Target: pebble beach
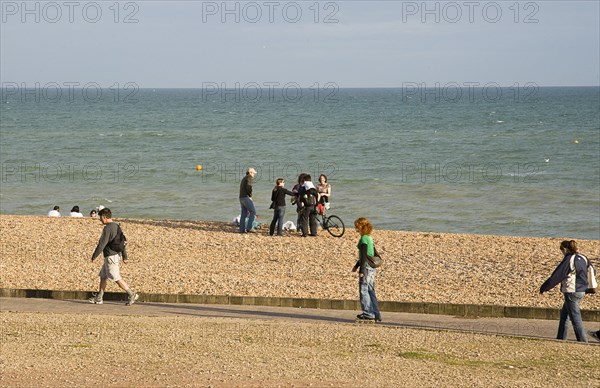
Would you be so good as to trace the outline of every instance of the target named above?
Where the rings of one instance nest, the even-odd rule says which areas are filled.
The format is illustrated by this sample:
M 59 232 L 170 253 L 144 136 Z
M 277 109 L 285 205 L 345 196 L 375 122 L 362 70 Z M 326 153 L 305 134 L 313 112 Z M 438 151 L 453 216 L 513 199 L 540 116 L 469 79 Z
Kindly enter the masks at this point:
M 235 226 L 223 222 L 134 219 L 115 219 L 121 226 L 128 240 L 129 263 L 121 267 L 122 276 L 135 290 L 143 292 L 249 296 L 341 299 L 354 300 L 358 298 L 356 274 L 350 271 L 357 257 L 356 242 L 360 236 L 350 226 L 353 220 L 345 220 L 347 228 L 343 237 L 335 238 L 322 231 L 317 238 L 302 238 L 290 231 L 282 237 L 270 237 L 264 225 L 257 233 L 239 234 Z M 541 284 L 552 272 L 562 258 L 558 247 L 562 238 L 541 238 L 392 231 L 380 230 L 374 225 L 373 239 L 385 262 L 376 275 L 376 289 L 379 300 L 442 303 L 454 303 L 561 308 L 563 298 L 557 287 L 541 298 L 538 291 Z M 0 288 L 68 290 L 96 290 L 101 261 L 89 262 L 103 226 L 98 220 L 88 219 L 1 215 L 0 220 L 0 236 L 2 256 L 0 263 Z M 599 268 L 600 240 L 577 240 L 581 251 Z M 581 307 L 585 309 L 600 309 L 600 297 L 591 295 L 584 298 Z M 106 291 L 121 291 L 116 285 L 110 283 Z
M 173 386 L 208 387 L 287 387 L 480 386 L 570 386 L 573 380 L 586 387 L 598 386 L 597 346 L 582 346 L 576 343 L 406 328 L 344 324 L 178 316 L 160 317 L 131 314 L 126 306 L 121 314 L 105 315 L 101 305 L 97 314 L 54 312 L 33 313 L 1 311 L 0 385 L 9 387 L 32 386 Z M 123 278 L 141 292 L 347 299 L 357 299 L 357 280 L 351 269 L 356 259 L 357 232 L 349 229 L 341 239 L 323 233 L 315 238 L 302 238 L 291 232 L 282 237 L 270 237 L 264 228 L 256 233 L 240 235 L 235 226 L 220 222 L 123 219 L 118 220 L 128 239 L 130 262 L 122 267 Z M 372 235 L 385 263 L 376 276 L 376 288 L 380 300 L 560 307 L 562 300 L 558 288 L 540 298 L 537 289 L 561 259 L 557 239 L 401 232 L 375 230 Z M 103 226 L 96 220 L 23 216 L 0 216 L 0 287 L 63 290 L 96 290 L 100 262 L 89 262 Z M 599 256 L 599 241 L 580 241 L 581 250 L 591 258 Z M 581 304 L 584 309 L 600 309 L 598 296 L 587 296 Z M 577 368 L 561 368 L 576 358 Z M 120 291 L 116 285 L 109 284 L 108 291 Z

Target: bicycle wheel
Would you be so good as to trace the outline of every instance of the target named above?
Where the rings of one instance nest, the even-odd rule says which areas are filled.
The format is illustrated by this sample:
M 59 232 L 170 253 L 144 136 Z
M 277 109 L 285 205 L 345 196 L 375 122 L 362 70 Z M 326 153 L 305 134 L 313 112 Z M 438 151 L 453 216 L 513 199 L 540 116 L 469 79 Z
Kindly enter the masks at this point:
M 334 215 L 327 217 L 324 223 L 324 227 L 332 236 L 337 237 L 342 237 L 345 231 L 345 227 L 343 221 L 337 216 Z

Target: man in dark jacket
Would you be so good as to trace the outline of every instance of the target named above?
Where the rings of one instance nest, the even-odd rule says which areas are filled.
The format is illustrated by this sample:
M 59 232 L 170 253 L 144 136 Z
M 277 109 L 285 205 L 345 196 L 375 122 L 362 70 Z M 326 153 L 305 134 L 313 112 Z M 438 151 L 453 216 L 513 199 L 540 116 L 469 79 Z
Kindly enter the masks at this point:
M 240 222 L 239 231 L 242 233 L 254 232 L 252 226 L 256 216 L 256 210 L 252 198 L 252 194 L 254 179 L 256 172 L 255 168 L 249 167 L 244 178 L 240 181 L 239 199 L 241 207 Z M 247 223 L 246 220 L 247 214 L 249 215 Z
M 306 174 L 304 177 L 304 182 L 298 192 L 298 198 L 301 228 L 302 232 L 302 237 L 306 237 L 310 227 L 310 236 L 317 236 L 317 229 L 318 225 L 315 214 L 315 207 L 319 199 L 319 194 L 313 183 L 310 175 Z
M 98 245 L 92 255 L 91 261 L 93 262 L 102 252 L 104 257 L 104 262 L 99 274 L 100 278 L 99 291 L 88 302 L 95 304 L 103 304 L 103 297 L 107 282 L 107 278 L 114 282 L 121 288 L 127 292 L 128 298 L 127 305 L 132 305 L 139 297 L 138 293 L 133 292 L 127 284 L 121 277 L 119 269 L 119 262 L 122 254 L 123 263 L 127 264 L 127 253 L 124 244 L 120 243 L 124 237 L 119 225 L 112 220 L 112 214 L 109 208 L 104 208 L 98 212 L 99 220 L 104 226 Z

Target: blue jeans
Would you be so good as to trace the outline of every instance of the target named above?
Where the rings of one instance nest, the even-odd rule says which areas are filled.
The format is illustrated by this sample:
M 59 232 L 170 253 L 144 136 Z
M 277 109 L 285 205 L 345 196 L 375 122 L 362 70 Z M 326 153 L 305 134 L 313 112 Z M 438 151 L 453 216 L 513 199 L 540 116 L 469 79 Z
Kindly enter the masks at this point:
M 381 315 L 379 309 L 374 286 L 374 278 L 376 270 L 367 265 L 365 268 L 365 273 L 363 277 L 359 277 L 359 286 L 360 302 L 363 313 L 366 316 L 377 320 L 381 320 Z
M 567 319 L 570 319 L 574 329 L 577 341 L 582 342 L 588 342 L 584 328 L 579 305 L 585 294 L 584 292 L 575 292 L 573 293 L 563 293 L 564 297 L 564 303 L 560 313 L 560 318 L 557 336 L 557 339 L 562 340 L 566 340 L 568 335 Z
M 271 236 L 274 235 L 275 226 L 277 223 L 277 234 L 278 236 L 282 236 L 283 227 L 285 211 L 286 211 L 286 207 L 284 206 L 276 206 L 274 210 L 274 213 L 273 218 L 270 225 L 270 229 L 269 233 Z
M 246 233 L 246 224 L 251 228 L 255 219 L 256 213 L 255 207 L 253 202 L 251 198 L 246 196 L 239 199 L 241 205 L 240 224 L 240 233 Z M 246 220 L 247 213 L 250 213 L 249 218 L 247 223 Z

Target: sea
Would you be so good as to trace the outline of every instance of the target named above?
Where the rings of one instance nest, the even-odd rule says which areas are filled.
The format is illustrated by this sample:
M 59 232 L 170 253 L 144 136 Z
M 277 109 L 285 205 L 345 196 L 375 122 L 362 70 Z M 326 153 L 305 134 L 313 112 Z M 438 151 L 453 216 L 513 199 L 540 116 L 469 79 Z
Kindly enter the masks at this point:
M 377 229 L 409 231 L 600 239 L 600 87 L 543 87 L 532 84 L 507 86 L 458 84 L 426 86 L 411 84 L 396 88 L 342 88 L 330 83 L 303 89 L 297 84 L 275 86 L 257 83 L 228 85 L 210 84 L 194 89 L 143 89 L 132 83 L 103 88 L 96 84 L 74 86 L 54 83 L 43 85 L 3 85 L 0 108 L 1 214 L 44 215 L 57 204 L 65 216 L 76 204 L 84 214 L 101 205 L 109 207 L 117 218 L 232 221 L 239 213 L 238 186 L 249 166 L 257 170 L 253 197 L 261 223 L 271 222 L 270 193 L 277 178 L 284 178 L 289 189 L 302 171 L 311 174 L 315 182 L 324 173 L 332 187 L 330 214 L 339 215 L 350 229 L 355 218 L 367 216 Z M 288 206 L 286 220 L 296 221 L 295 207 Z

